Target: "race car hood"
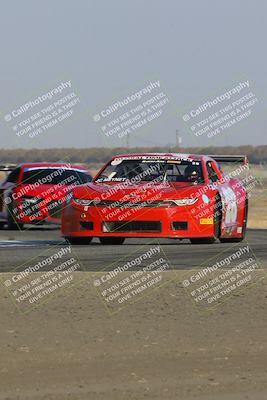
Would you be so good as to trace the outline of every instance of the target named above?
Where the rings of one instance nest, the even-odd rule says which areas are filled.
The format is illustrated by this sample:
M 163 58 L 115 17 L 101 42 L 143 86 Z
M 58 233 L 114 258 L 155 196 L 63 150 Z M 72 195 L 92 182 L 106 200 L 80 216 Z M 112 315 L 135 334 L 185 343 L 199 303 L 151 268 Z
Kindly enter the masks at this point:
M 33 197 L 46 198 L 53 197 L 54 200 L 57 199 L 64 197 L 69 191 L 71 189 L 69 186 L 65 185 L 58 185 L 44 184 L 36 186 L 33 185 L 19 184 L 13 191 L 15 194 L 14 198 L 18 199 L 24 197 Z
M 143 200 L 145 196 L 148 199 L 153 197 L 165 200 L 172 199 L 177 199 L 189 197 L 193 197 L 194 193 L 197 193 L 202 185 L 197 185 L 190 183 L 184 183 L 180 184 L 168 182 L 157 184 L 147 182 L 136 184 L 125 184 L 122 182 L 116 184 L 96 183 L 92 183 L 79 186 L 73 189 L 73 198 L 86 199 L 108 200 L 113 201 L 123 200 L 136 201 L 141 195 Z

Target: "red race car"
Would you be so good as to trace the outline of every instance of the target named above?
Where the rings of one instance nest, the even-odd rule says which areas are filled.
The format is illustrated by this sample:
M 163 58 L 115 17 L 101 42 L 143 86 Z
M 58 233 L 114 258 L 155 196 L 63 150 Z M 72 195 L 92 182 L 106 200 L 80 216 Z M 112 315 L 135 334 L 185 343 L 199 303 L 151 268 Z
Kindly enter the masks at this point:
M 3 227 L 6 223 L 9 229 L 21 229 L 24 224 L 44 223 L 49 221 L 54 222 L 61 222 L 61 210 L 67 196 L 73 187 L 89 182 L 93 179 L 85 167 L 61 163 L 30 163 L 20 165 L 15 167 L 1 166 L 0 170 L 5 171 L 12 170 L 0 185 L 0 226 Z
M 62 234 L 71 244 L 85 244 L 90 242 L 93 237 L 99 237 L 101 244 L 122 244 L 125 238 L 136 237 L 147 237 L 189 239 L 193 244 L 206 243 L 213 243 L 218 239 L 222 242 L 231 242 L 242 241 L 245 235 L 248 209 L 248 198 L 246 190 L 241 181 L 233 178 L 234 174 L 224 175 L 216 162 L 223 162 L 246 163 L 246 156 L 217 156 L 147 153 L 149 154 L 129 154 L 116 156 L 100 170 L 91 183 L 74 188 L 67 200 L 62 213 Z

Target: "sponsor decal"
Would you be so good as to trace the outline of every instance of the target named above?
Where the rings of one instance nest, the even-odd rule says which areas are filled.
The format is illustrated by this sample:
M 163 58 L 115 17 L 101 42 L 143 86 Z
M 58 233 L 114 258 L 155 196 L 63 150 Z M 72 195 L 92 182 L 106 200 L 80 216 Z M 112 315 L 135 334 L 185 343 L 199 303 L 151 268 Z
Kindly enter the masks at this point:
M 201 218 L 200 220 L 200 224 L 203 225 L 207 225 L 212 224 L 214 223 L 213 218 Z
M 122 160 L 122 159 L 117 158 L 111 161 L 111 165 L 114 166 L 121 164 Z
M 236 222 L 237 220 L 238 213 L 237 204 L 237 200 L 235 192 L 229 187 L 222 187 L 223 200 L 224 200 L 225 205 L 226 209 L 225 216 L 225 223 L 228 224 L 232 224 Z

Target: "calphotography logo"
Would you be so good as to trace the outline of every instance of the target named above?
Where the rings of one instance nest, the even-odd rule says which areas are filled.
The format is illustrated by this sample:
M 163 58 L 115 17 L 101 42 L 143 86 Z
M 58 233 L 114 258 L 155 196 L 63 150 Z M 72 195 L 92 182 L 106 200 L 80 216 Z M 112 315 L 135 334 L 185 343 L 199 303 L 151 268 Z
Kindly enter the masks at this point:
M 225 255 L 223 252 L 217 256 L 211 259 L 206 261 L 202 268 L 196 272 L 189 275 L 182 283 L 193 303 L 201 311 L 206 311 L 217 307 L 240 291 L 244 291 L 253 286 L 259 281 L 265 278 L 265 273 L 261 266 L 258 262 L 250 246 L 245 244 L 232 247 L 230 255 Z
M 24 104 L 18 105 L 5 114 L 3 118 L 17 138 L 18 143 L 22 144 L 22 140 L 26 141 L 29 139 L 35 139 L 51 130 L 59 127 L 64 122 L 70 119 L 77 111 L 80 100 L 73 87 L 71 80 L 61 82 L 56 86 L 47 91 L 42 93 L 37 96 L 27 100 Z
M 98 124 L 97 128 L 101 133 L 107 143 L 120 144 L 121 140 L 126 139 L 127 143 L 130 137 L 134 137 L 145 129 L 153 122 L 157 122 L 163 115 L 167 113 L 169 104 L 169 99 L 164 88 L 159 80 L 150 81 L 146 85 L 134 92 L 126 96 L 121 98 L 108 106 L 97 112 L 93 117 L 93 121 Z
M 80 277 L 73 272 L 81 270 L 80 264 L 75 255 L 71 246 L 59 245 L 51 246 L 51 249 L 40 254 L 37 258 L 32 260 L 26 265 L 25 264 L 18 265 L 16 269 L 10 274 L 8 278 L 3 281 L 3 284 L 7 289 L 11 299 L 21 313 L 27 313 L 46 302 L 57 293 L 79 283 Z
M 197 139 L 205 138 L 210 139 L 234 129 L 242 122 L 247 121 L 258 110 L 257 106 L 259 101 L 251 86 L 252 86 L 251 81 L 247 80 L 237 84 L 229 90 L 190 109 L 187 113 L 182 116 L 182 120 L 186 125 L 188 132 L 192 133 Z
M 119 259 L 106 270 L 93 275 L 93 285 L 97 290 L 99 296 L 105 305 L 109 313 L 116 313 L 128 305 L 139 300 L 144 296 L 148 296 L 155 289 L 169 282 L 164 277 L 164 272 L 170 268 L 169 263 L 161 247 L 156 241 L 140 248 L 123 259 Z

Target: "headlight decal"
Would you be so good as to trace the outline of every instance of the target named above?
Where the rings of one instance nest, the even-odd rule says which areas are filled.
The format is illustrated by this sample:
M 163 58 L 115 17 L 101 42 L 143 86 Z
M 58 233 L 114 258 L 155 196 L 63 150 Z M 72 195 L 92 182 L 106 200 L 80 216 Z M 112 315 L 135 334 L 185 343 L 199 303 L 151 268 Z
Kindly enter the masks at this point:
M 174 200 L 175 204 L 178 206 L 186 206 L 195 204 L 198 200 L 198 198 L 183 198 L 185 199 L 180 199 Z

